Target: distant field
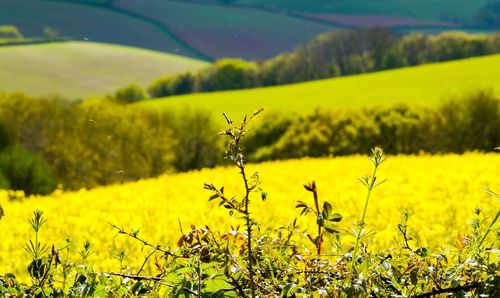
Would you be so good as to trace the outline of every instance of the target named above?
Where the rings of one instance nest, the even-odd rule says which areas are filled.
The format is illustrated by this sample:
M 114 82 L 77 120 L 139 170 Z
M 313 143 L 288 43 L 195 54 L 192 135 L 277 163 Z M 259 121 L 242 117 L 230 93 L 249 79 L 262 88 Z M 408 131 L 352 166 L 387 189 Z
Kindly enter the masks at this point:
M 407 27 L 409 26 L 414 27 L 418 26 L 425 27 L 445 27 L 452 28 L 456 26 L 456 24 L 449 22 L 432 21 L 409 18 L 395 16 L 381 15 L 348 15 L 324 14 L 302 13 L 303 16 L 322 21 L 330 22 L 334 24 L 351 27 L 358 28 L 387 27 Z
M 23 248 L 25 241 L 33 234 L 28 222 L 34 209 L 42 210 L 48 220 L 41 231 L 40 238 L 42 242 L 62 247 L 66 237 L 71 237 L 75 242 L 74 250 L 80 250 L 84 240 L 91 240 L 94 253 L 89 257 L 89 262 L 95 264 L 96 270 L 106 270 L 118 272 L 120 264 L 114 257 L 123 248 L 128 256 L 124 264 L 133 266 L 131 272 L 136 272 L 148 251 L 142 251 L 140 244 L 124 237 L 116 237 L 116 231 L 107 223 L 112 223 L 127 230 L 140 229 L 140 236 L 153 243 L 160 243 L 173 248 L 181 235 L 178 220 L 186 232 L 192 223 L 198 227 L 208 225 L 215 231 L 224 232 L 240 223 L 236 215 L 231 217 L 225 208 L 217 208 L 215 201 L 208 202 L 209 192 L 203 189 L 203 182 L 213 183 L 218 186 L 225 186 L 225 194 L 243 196 L 241 189 L 242 183 L 234 167 L 203 170 L 143 180 L 137 182 L 63 193 L 59 191 L 49 197 L 35 197 L 24 200 L 8 200 L 7 191 L 0 191 L 0 204 L 5 208 L 5 216 L 0 222 L 0 228 L 5 232 L 0 243 L 0 262 L 3 272 L 13 272 L 17 275 L 25 276 L 27 255 Z M 410 213 L 409 226 L 411 235 L 421 242 L 423 246 L 439 247 L 454 244 L 458 234 L 469 233 L 474 209 L 479 205 L 486 216 L 494 216 L 499 204 L 483 192 L 485 186 L 497 192 L 499 185 L 498 181 L 500 154 L 468 154 L 462 155 L 426 156 L 390 156 L 378 171 L 378 177 L 389 180 L 373 192 L 368 208 L 366 224 L 377 232 L 369 247 L 393 247 L 403 209 Z M 256 195 L 252 197 L 251 206 L 252 215 L 262 224 L 262 228 L 283 226 L 299 216 L 299 210 L 295 209 L 296 201 L 301 200 L 312 204 L 312 198 L 301 185 L 312 180 L 317 182 L 320 199 L 330 201 L 335 211 L 345 216 L 339 226 L 343 231 L 351 228 L 353 223 L 359 220 L 366 191 L 355 179 L 368 174 L 372 166 L 365 156 L 355 156 L 329 159 L 307 159 L 265 163 L 249 166 L 249 172 L 258 171 L 262 180 L 262 187 L 268 194 L 268 198 L 264 203 Z M 314 217 L 299 217 L 298 222 L 302 230 L 313 231 Z M 333 239 L 328 237 L 325 241 L 327 247 L 333 246 Z M 347 233 L 343 232 L 346 241 L 351 241 Z
M 334 25 L 327 25 L 282 15 L 256 10 L 216 5 L 205 5 L 189 3 L 178 1 L 152 0 L 144 1 L 114 0 L 114 6 L 142 15 L 160 22 L 172 32 L 190 46 L 213 58 L 234 57 L 243 57 L 249 59 L 264 58 L 276 55 L 284 51 L 289 51 L 299 44 L 306 42 L 319 34 L 333 29 Z
M 343 107 L 362 107 L 403 102 L 425 105 L 437 105 L 441 100 L 473 91 L 479 88 L 491 88 L 495 93 L 500 95 L 500 54 L 482 57 L 419 66 L 379 72 L 282 86 L 233 91 L 194 94 L 144 101 L 138 104 L 153 108 L 171 108 L 175 109 L 198 108 L 209 110 L 218 118 L 223 111 L 237 119 L 251 112 L 260 107 L 270 110 L 303 113 L 309 112 L 318 107 L 328 108 Z
M 128 47 L 86 42 L 64 42 L 47 44 L 0 47 L 0 91 L 7 91 L 12 92 L 19 91 L 34 95 L 41 95 L 56 94 L 71 98 L 83 97 L 93 95 L 101 95 L 113 92 L 117 89 L 131 83 L 135 83 L 146 86 L 160 76 L 175 73 L 196 70 L 208 64 L 204 62 L 170 54 Z
M 78 40 L 87 39 L 91 41 L 119 44 L 174 53 L 197 58 L 197 54 L 183 44 L 178 42 L 159 28 L 143 20 L 131 17 L 118 12 L 103 8 L 59 1 L 13 0 L 0 0 L 0 24 L 11 24 L 17 26 L 27 36 L 42 36 L 44 28 L 49 27 L 57 31 L 62 35 Z
M 485 5 L 489 0 L 478 0 L 474 1 L 466 0 L 385 0 L 381 1 L 367 0 L 316 0 L 312 1 L 294 0 L 238 0 L 236 3 L 277 9 L 289 11 L 341 14 L 382 15 L 388 15 L 413 18 L 433 20 L 442 20 L 448 18 L 471 18 L 475 16 L 481 7 Z
M 447 30 L 451 24 L 457 24 L 461 30 L 472 31 L 465 25 L 473 19 L 488 0 L 386 0 L 382 1 L 366 0 L 272 0 L 238 0 L 222 6 L 218 0 L 185 1 L 181 0 L 143 0 L 139 1 L 125 0 L 0 0 L 0 24 L 12 24 L 18 26 L 28 37 L 41 36 L 44 28 L 49 27 L 69 38 L 125 45 L 162 51 L 205 60 L 233 57 L 249 59 L 265 59 L 294 49 L 297 45 L 305 43 L 319 34 L 340 27 L 355 27 L 386 26 L 396 28 L 399 34 L 415 30 L 429 32 Z M 106 2 L 110 4 L 99 5 Z

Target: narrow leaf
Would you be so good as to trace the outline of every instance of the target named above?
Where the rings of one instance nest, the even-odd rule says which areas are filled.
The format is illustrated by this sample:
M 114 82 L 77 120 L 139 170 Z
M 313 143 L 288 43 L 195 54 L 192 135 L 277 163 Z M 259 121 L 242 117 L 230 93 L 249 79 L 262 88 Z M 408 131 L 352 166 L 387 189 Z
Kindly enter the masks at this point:
M 335 233 L 339 233 L 339 230 L 329 227 L 325 227 L 325 230 L 330 233 L 334 234 Z
M 341 214 L 337 213 L 335 213 L 331 215 L 328 219 L 328 221 L 336 222 L 340 222 L 342 219 L 343 218 Z

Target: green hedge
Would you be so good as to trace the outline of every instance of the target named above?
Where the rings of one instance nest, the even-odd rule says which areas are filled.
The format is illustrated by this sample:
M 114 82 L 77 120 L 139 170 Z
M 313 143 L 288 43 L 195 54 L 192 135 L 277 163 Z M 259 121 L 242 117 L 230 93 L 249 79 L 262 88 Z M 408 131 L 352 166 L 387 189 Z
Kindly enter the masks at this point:
M 344 155 L 366 153 L 366 148 L 377 146 L 383 147 L 390 154 L 416 154 L 420 152 L 438 153 L 451 152 L 460 153 L 473 150 L 490 151 L 500 144 L 500 99 L 488 91 L 479 91 L 464 97 L 450 100 L 435 109 L 403 105 L 369 108 L 354 110 L 317 110 L 310 114 L 298 117 L 272 115 L 264 118 L 260 126 L 255 128 L 256 133 L 248 137 L 245 143 L 249 152 L 249 158 L 254 161 L 292 158 Z

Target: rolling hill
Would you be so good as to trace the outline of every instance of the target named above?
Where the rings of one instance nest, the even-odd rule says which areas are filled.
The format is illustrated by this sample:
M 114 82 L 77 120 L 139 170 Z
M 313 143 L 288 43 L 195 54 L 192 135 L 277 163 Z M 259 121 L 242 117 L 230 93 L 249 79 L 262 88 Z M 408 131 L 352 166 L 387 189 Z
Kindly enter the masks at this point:
M 236 57 L 248 59 L 264 59 L 288 51 L 321 33 L 337 28 L 363 28 L 377 26 L 387 26 L 402 34 L 415 31 L 434 33 L 452 29 L 456 30 L 488 32 L 499 28 L 490 26 L 483 28 L 472 27 L 480 10 L 489 0 L 470 1 L 466 0 L 390 0 L 384 1 L 362 0 L 313 0 L 309 1 L 293 0 L 233 0 L 143 0 L 139 1 L 115 0 L 0 0 L 0 24 L 16 25 L 29 37 L 40 36 L 45 28 L 50 27 L 62 35 L 76 40 L 87 39 L 93 41 L 133 46 L 162 51 L 205 60 L 212 60 L 225 57 Z
M 248 114 L 261 107 L 273 111 L 304 113 L 308 112 L 318 107 L 325 108 L 362 107 L 403 102 L 425 105 L 434 105 L 443 100 L 482 88 L 488 88 L 500 95 L 500 54 L 487 56 L 385 71 L 281 86 L 233 91 L 194 94 L 144 101 L 137 104 L 151 108 L 193 109 L 198 108 L 210 111 L 219 118 L 220 112 L 226 112 L 235 119 L 240 119 L 244 114 Z
M 165 29 L 150 21 L 99 6 L 84 5 L 62 1 L 13 0 L 0 0 L 0 24 L 8 24 L 17 26 L 26 36 L 40 36 L 45 28 L 49 27 L 63 35 L 76 40 L 85 40 L 132 46 L 173 53 L 189 57 L 202 58 L 198 53 L 173 37 Z
M 133 46 L 156 50 L 207 60 L 225 57 L 240 57 L 248 59 L 271 57 L 285 51 L 292 50 L 296 45 L 306 42 L 318 34 L 328 31 L 337 26 L 254 9 L 187 3 L 179 1 L 154 0 L 140 1 L 115 1 L 107 6 L 104 1 L 78 1 L 4 0 L 0 0 L 0 24 L 11 24 L 17 26 L 28 36 L 41 36 L 44 28 L 49 27 L 63 35 L 76 40 L 86 39 L 93 41 Z
M 15 92 L 22 92 L 34 95 L 48 95 L 55 94 L 70 98 L 77 98 L 95 95 L 102 95 L 116 91 L 116 89 L 132 83 L 136 83 L 143 86 L 149 85 L 152 81 L 160 76 L 176 73 L 196 70 L 207 65 L 206 62 L 165 53 L 129 47 L 88 42 L 64 42 L 46 44 L 0 47 L 0 91 Z
M 489 0 L 479 0 L 475 1 L 463 0 L 386 0 L 381 1 L 367 0 L 314 0 L 310 1 L 294 0 L 237 0 L 234 4 L 248 5 L 270 9 L 294 12 L 320 13 L 350 15 L 367 15 L 393 16 L 440 21 L 444 19 L 451 19 L 460 20 L 473 18 L 477 13 L 481 7 L 485 5 Z
M 254 9 L 216 5 L 205 5 L 197 3 L 188 3 L 180 1 L 150 0 L 144 1 L 115 0 L 112 6 L 129 11 L 159 22 L 191 47 L 196 49 L 211 58 L 240 57 L 248 59 L 267 58 L 292 49 L 296 46 L 311 39 L 319 34 L 334 29 L 334 25 L 327 25 L 308 20 L 304 20 L 284 15 Z

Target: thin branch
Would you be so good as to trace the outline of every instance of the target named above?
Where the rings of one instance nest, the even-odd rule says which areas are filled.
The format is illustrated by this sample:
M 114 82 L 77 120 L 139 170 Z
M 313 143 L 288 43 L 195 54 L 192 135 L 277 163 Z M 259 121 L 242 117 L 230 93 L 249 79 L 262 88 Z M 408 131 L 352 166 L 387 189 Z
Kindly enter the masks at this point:
M 123 234 L 128 236 L 140 242 L 144 245 L 152 248 L 165 254 L 171 256 L 175 256 L 169 251 L 156 244 L 154 245 L 138 237 L 137 234 L 125 231 L 125 230 L 113 224 L 108 222 L 109 226 L 110 225 L 117 230 L 119 234 Z
M 136 274 L 137 275 L 138 275 L 142 272 L 145 265 L 151 256 L 153 256 L 154 253 L 158 251 L 158 247 L 154 247 L 150 254 L 146 257 L 139 270 Z
M 102 272 L 105 274 L 126 278 L 132 279 L 135 280 L 143 280 L 150 281 L 167 286 L 173 288 L 174 286 L 170 284 L 163 282 L 162 278 L 157 277 L 145 276 L 129 274 L 120 273 L 106 272 Z

